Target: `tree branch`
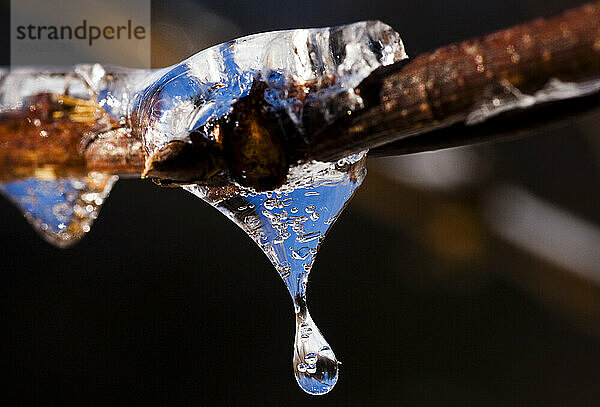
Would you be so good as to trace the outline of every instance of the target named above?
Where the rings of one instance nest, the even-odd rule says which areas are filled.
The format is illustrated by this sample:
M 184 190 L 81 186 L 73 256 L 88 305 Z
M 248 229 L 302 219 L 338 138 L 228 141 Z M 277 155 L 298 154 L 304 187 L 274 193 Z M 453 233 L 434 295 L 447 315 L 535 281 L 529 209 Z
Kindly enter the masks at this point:
M 468 144 L 481 141 L 482 136 L 492 139 L 507 133 L 531 128 L 547 120 L 556 118 L 557 112 L 565 116 L 597 107 L 599 98 L 594 96 L 566 102 L 576 94 L 576 89 L 555 89 L 554 100 L 526 100 L 526 96 L 550 91 L 554 79 L 575 84 L 587 84 L 592 94 L 597 93 L 600 86 L 600 2 L 593 5 L 589 4 L 548 19 L 539 19 L 476 39 L 449 45 L 419 56 L 412 60 L 376 71 L 359 86 L 358 90 L 368 104 L 364 110 L 315 136 L 313 143 L 312 157 L 324 160 L 332 160 L 359 149 L 372 148 L 378 155 L 407 153 L 419 150 L 433 150 L 451 145 Z M 479 123 L 469 123 L 470 118 L 485 115 L 486 111 L 488 115 Z M 580 85 L 579 94 L 583 94 L 584 85 Z M 395 141 L 391 146 L 379 147 Z M 596 88 L 588 84 L 595 82 Z

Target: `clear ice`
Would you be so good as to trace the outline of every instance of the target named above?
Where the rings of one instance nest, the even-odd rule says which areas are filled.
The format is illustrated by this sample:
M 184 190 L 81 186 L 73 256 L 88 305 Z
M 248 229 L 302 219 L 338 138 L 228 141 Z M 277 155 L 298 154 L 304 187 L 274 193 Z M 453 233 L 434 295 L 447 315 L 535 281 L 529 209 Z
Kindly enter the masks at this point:
M 248 234 L 267 256 L 284 282 L 293 301 L 295 311 L 296 327 L 293 354 L 293 371 L 299 386 L 308 393 L 316 395 L 328 393 L 338 381 L 338 362 L 332 349 L 312 319 L 307 307 L 306 292 L 308 277 L 320 246 L 328 231 L 361 183 L 366 173 L 364 152 L 333 163 L 314 162 L 293 168 L 288 183 L 275 191 L 257 193 L 234 186 L 212 187 L 188 185 L 183 188 L 215 207 Z
M 280 31 L 251 35 L 206 49 L 173 66 L 155 70 L 138 70 L 95 64 L 84 64 L 69 68 L 14 67 L 10 70 L 0 70 L 0 112 L 23 107 L 26 99 L 40 93 L 50 93 L 94 101 L 111 116 L 114 122 L 142 137 L 148 160 L 171 140 L 189 141 L 190 131 L 199 131 L 209 138 L 215 137 L 203 127 L 215 119 L 230 113 L 235 102 L 248 94 L 255 80 L 262 80 L 269 86 L 264 99 L 275 110 L 286 111 L 302 133 L 302 109 L 308 103 L 321 106 L 322 123 L 333 122 L 341 112 L 353 111 L 362 106 L 362 100 L 353 89 L 376 68 L 406 58 L 403 45 L 397 33 L 390 27 L 380 21 L 366 21 L 337 27 Z M 59 202 L 66 185 L 78 185 L 86 180 L 41 180 L 30 179 L 3 185 L 2 190 L 20 206 L 30 221 L 47 240 L 61 246 L 67 245 L 68 236 L 81 237 L 81 233 L 56 229 L 52 220 L 43 214 L 52 212 L 54 202 Z M 304 257 L 302 247 L 312 247 L 318 238 L 298 248 L 297 256 Z M 330 99 L 344 101 L 343 106 L 327 104 Z M 69 214 L 76 208 L 68 198 Z M 56 199 L 48 199 L 54 187 Z M 35 197 L 37 207 L 27 203 Z M 339 98 L 340 93 L 345 93 L 346 97 Z M 61 221 L 57 225 L 69 225 Z
M 136 108 L 147 121 L 143 124 L 146 150 L 151 154 L 173 140 L 187 140 L 190 130 L 200 131 L 208 138 L 213 137 L 203 129 L 211 120 L 229 114 L 235 101 L 247 95 L 256 79 L 264 81 L 267 87 L 264 97 L 273 110 L 284 111 L 302 132 L 302 111 L 307 103 L 320 105 L 322 123 L 330 123 L 338 118 L 339 112 L 353 111 L 362 106 L 362 98 L 353 92 L 355 87 L 376 68 L 407 58 L 398 34 L 381 22 L 372 21 L 331 28 L 284 31 L 254 35 L 208 49 L 172 68 L 144 91 Z M 333 163 L 309 163 L 291 168 L 286 184 L 277 190 L 259 193 L 233 184 L 223 187 L 191 185 L 183 187 L 215 207 L 246 232 L 267 256 L 286 285 L 294 304 L 296 325 L 293 355 L 293 371 L 299 386 L 308 393 L 316 395 L 328 393 L 338 381 L 338 362 L 332 349 L 312 319 L 306 304 L 306 284 L 317 252 L 327 232 L 365 177 L 365 152 Z M 345 105 L 331 108 L 327 100 L 344 100 Z M 338 98 L 344 92 L 346 97 Z
M 353 111 L 362 106 L 362 98 L 354 93 L 354 88 L 375 69 L 407 57 L 398 34 L 390 27 L 380 21 L 367 21 L 336 27 L 280 31 L 251 35 L 209 48 L 174 66 L 157 71 L 144 78 L 134 72 L 122 78 L 113 76 L 111 80 L 93 80 L 100 89 L 100 105 L 116 117 L 137 117 L 132 122 L 133 127 L 143 133 L 145 146 L 150 156 L 171 141 L 177 140 L 188 141 L 190 131 L 199 131 L 208 138 L 215 137 L 203 128 L 213 120 L 230 113 L 235 102 L 248 94 L 255 80 L 264 81 L 268 88 L 264 99 L 275 110 L 285 111 L 301 131 L 303 106 L 309 103 L 321 102 L 323 122 L 333 122 L 341 112 Z M 344 109 L 333 109 L 325 102 L 343 92 L 347 93 Z M 97 75 L 101 79 L 107 76 Z
M 59 247 L 67 247 L 77 242 L 89 231 L 112 187 L 119 177 L 98 173 L 91 173 L 86 177 L 81 179 L 77 178 L 64 178 L 40 179 L 32 178 L 0 184 L 0 191 L 16 205 L 21 209 L 27 219 L 38 233 L 47 241 Z
M 84 99 L 92 99 L 119 124 L 142 138 L 148 164 L 155 153 L 172 141 L 191 142 L 189 133 L 198 131 L 210 140 L 219 136 L 211 133 L 209 123 L 230 113 L 235 102 L 248 94 L 256 80 L 267 84 L 264 99 L 271 109 L 288 115 L 301 134 L 306 134 L 303 124 L 303 108 L 310 103 L 312 120 L 324 125 L 363 106 L 363 99 L 353 90 L 375 69 L 407 58 L 400 38 L 392 28 L 378 21 L 367 21 L 338 27 L 290 30 L 252 35 L 209 48 L 172 67 L 150 71 L 144 71 L 97 65 L 81 65 L 64 74 L 54 68 L 40 73 L 26 67 L 3 73 L 0 83 L 0 109 L 18 108 L 25 98 L 40 92 L 65 94 Z M 293 301 L 296 323 L 293 357 L 293 371 L 300 388 L 311 394 L 326 394 L 338 381 L 338 361 L 333 351 L 313 321 L 306 305 L 306 284 L 317 252 L 325 236 L 365 176 L 365 151 L 333 163 L 311 162 L 291 168 L 285 185 L 273 191 L 260 193 L 235 184 L 218 187 L 188 185 L 184 187 L 221 211 L 246 232 L 267 256 L 285 283 Z M 97 213 L 97 201 L 80 198 L 90 193 L 78 180 L 26 180 L 2 186 L 2 190 L 23 209 L 32 223 L 53 243 L 64 244 L 87 227 Z M 102 202 L 110 188 L 108 180 L 105 189 L 95 190 Z M 86 223 L 78 222 L 80 212 L 90 210 Z

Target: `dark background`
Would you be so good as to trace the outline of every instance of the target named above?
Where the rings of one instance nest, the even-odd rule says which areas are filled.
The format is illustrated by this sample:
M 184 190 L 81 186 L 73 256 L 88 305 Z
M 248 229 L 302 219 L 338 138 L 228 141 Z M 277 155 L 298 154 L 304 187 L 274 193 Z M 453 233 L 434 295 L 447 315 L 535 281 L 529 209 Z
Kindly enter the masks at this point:
M 600 331 L 597 318 L 599 286 L 495 238 L 477 219 L 481 190 L 500 181 L 519 185 L 591 222 L 600 223 L 598 147 L 585 134 L 597 134 L 596 119 L 504 144 L 473 147 L 469 151 L 488 164 L 485 178 L 476 185 L 440 192 L 391 181 L 373 159 L 365 185 L 326 238 L 311 274 L 309 293 L 310 311 L 341 361 L 340 381 L 329 395 L 319 398 L 306 395 L 297 387 L 290 367 L 294 324 L 292 305 L 284 286 L 264 255 L 235 225 L 189 193 L 176 189 L 162 189 L 147 181 L 123 180 L 117 183 L 89 235 L 76 247 L 62 251 L 42 242 L 10 202 L 0 199 L 0 350 L 2 357 L 1 397 L 10 403 L 71 401 L 109 404 L 263 404 L 269 401 L 291 405 L 349 404 L 398 405 L 598 405 L 600 401 Z M 230 20 L 232 29 L 211 28 L 210 41 L 219 42 L 238 35 L 284 28 L 333 25 L 367 19 L 381 19 L 399 30 L 410 55 L 580 4 L 557 0 L 499 1 L 306 1 L 302 2 L 206 0 L 202 7 Z M 168 2 L 154 2 L 153 23 L 168 20 L 173 28 L 179 20 L 194 46 L 194 15 L 183 13 L 188 3 L 169 13 Z M 2 9 L 1 64 L 8 64 L 9 8 Z M 462 248 L 452 251 L 453 244 L 467 235 L 474 238 Z M 159 29 L 153 31 L 153 48 L 166 40 Z M 152 57 L 157 66 L 165 58 L 158 50 Z

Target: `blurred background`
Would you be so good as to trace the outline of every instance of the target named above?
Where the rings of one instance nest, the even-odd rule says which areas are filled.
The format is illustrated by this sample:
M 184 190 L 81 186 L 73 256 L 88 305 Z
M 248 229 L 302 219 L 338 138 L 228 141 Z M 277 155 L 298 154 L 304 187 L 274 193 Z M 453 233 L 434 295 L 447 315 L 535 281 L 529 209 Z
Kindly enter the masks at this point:
M 290 406 L 329 403 L 349 405 L 598 405 L 600 398 L 600 158 L 599 115 L 589 116 L 520 140 L 406 156 L 369 160 L 367 179 L 324 242 L 311 274 L 308 296 L 312 314 L 342 363 L 339 383 L 329 395 L 317 399 L 301 392 L 290 369 L 294 322 L 291 302 L 277 273 L 257 246 L 226 218 L 184 190 L 157 187 L 148 181 L 119 180 L 88 237 L 70 250 L 54 249 L 36 235 L 16 208 L 3 198 L 0 202 L 0 350 L 5 379 L 0 384 L 3 399 L 18 403 L 60 401 L 170 405 L 284 403 Z M 410 1 L 303 1 L 178 0 L 152 2 L 152 62 L 155 67 L 173 64 L 205 47 L 251 33 L 287 28 L 336 25 L 366 19 L 379 19 L 393 26 L 401 35 L 410 56 L 450 43 L 582 4 L 566 0 Z M 9 8 L 3 2 L 0 64 L 9 65 Z

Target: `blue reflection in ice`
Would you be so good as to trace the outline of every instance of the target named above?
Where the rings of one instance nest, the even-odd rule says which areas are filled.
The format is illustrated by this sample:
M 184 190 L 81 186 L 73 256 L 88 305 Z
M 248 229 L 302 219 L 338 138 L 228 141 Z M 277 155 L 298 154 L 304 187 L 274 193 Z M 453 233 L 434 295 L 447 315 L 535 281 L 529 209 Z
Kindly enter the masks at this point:
M 74 203 L 79 195 L 79 191 L 70 181 L 65 179 L 49 180 L 27 179 L 26 180 L 6 183 L 0 185 L 0 190 L 26 213 L 46 226 L 43 228 L 50 232 L 57 233 L 66 228 L 73 214 L 73 209 Z
M 142 135 L 147 151 L 152 154 L 174 140 L 189 141 L 188 135 L 193 129 L 210 137 L 210 119 L 222 117 L 231 112 L 234 103 L 248 94 L 255 80 L 262 80 L 267 86 L 265 100 L 275 110 L 286 112 L 301 131 L 303 106 L 309 102 L 315 112 L 318 103 L 323 122 L 331 123 L 349 110 L 353 111 L 362 106 L 362 99 L 352 91 L 366 77 L 378 67 L 391 64 L 406 57 L 402 43 L 397 33 L 390 27 L 378 21 L 365 21 L 344 26 L 280 31 L 251 35 L 206 49 L 171 67 L 147 72 L 145 76 L 134 72 L 124 79 L 108 81 L 105 90 L 100 91 L 99 104 L 117 116 L 131 116 L 133 127 Z M 345 101 L 342 108 L 331 109 L 328 103 L 332 100 Z M 337 94 L 346 96 L 334 99 Z
M 327 232 L 363 180 L 365 174 L 363 157 L 359 155 L 352 161 L 341 161 L 346 167 L 345 172 L 335 164 L 318 163 L 292 169 L 289 184 L 276 191 L 257 193 L 240 191 L 233 195 L 224 188 L 209 188 L 191 185 L 184 188 L 212 204 L 239 226 L 257 243 L 272 263 L 284 281 L 294 304 L 296 319 L 296 331 L 294 344 L 293 367 L 297 382 L 304 391 L 314 395 L 324 394 L 332 389 L 338 378 L 338 362 L 333 351 L 310 316 L 306 303 L 306 289 L 307 279 L 315 259 L 316 254 Z
M 81 179 L 72 178 L 42 179 L 32 178 L 0 184 L 0 192 L 12 201 L 21 211 L 34 228 L 45 240 L 59 247 L 67 247 L 78 241 L 88 232 L 111 188 L 118 177 L 110 175 L 96 173 L 92 173 Z
M 330 227 L 358 185 L 349 181 L 332 186 L 325 184 L 314 187 L 310 186 L 299 188 L 289 193 L 261 193 L 251 195 L 245 198 L 250 205 L 254 205 L 256 218 L 260 224 L 260 230 L 257 243 L 265 252 L 284 280 L 292 298 L 299 296 L 303 297 L 305 288 L 303 282 L 310 271 L 319 247 Z M 252 215 L 244 221 L 251 223 L 255 221 Z

